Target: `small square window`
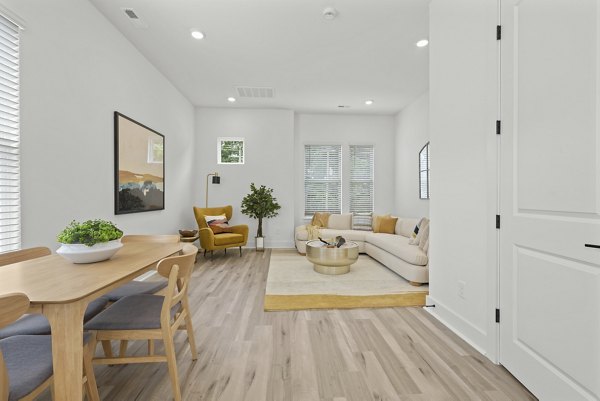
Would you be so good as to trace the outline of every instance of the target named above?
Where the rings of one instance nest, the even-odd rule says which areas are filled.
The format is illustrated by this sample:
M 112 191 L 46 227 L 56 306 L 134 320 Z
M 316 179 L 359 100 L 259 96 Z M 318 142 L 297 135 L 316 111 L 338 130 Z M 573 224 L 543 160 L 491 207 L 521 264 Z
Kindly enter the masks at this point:
M 234 137 L 223 137 L 218 139 L 217 154 L 218 164 L 245 164 L 245 149 L 244 138 Z

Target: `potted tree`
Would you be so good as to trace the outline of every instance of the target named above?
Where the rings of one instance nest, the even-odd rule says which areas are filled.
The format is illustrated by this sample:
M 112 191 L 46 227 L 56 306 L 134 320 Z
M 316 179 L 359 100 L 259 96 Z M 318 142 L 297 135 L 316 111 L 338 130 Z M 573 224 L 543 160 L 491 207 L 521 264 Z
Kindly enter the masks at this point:
M 62 245 L 57 251 L 58 254 L 75 263 L 92 263 L 108 259 L 114 255 L 122 246 L 120 239 L 123 235 L 123 231 L 117 228 L 112 222 L 98 219 L 94 220 L 89 220 L 81 223 L 73 221 L 64 229 L 58 234 L 57 239 Z
M 258 219 L 258 226 L 256 238 L 256 251 L 264 251 L 264 239 L 262 229 L 262 223 L 264 218 L 270 218 L 278 215 L 278 210 L 282 207 L 277 203 L 277 199 L 272 194 L 274 189 L 268 188 L 263 185 L 257 188 L 254 183 L 251 183 L 251 192 L 243 198 L 241 212 L 249 217 Z

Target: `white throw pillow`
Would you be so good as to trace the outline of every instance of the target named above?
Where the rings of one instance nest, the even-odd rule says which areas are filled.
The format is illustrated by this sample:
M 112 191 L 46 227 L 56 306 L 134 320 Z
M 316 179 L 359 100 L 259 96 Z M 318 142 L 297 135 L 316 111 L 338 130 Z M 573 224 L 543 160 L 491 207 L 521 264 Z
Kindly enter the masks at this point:
M 419 232 L 419 236 L 421 236 L 419 242 L 419 248 L 423 250 L 424 250 L 425 244 L 428 243 L 429 237 L 430 226 L 430 222 L 428 219 L 427 221 L 423 223 L 423 227 L 421 228 Z
M 405 237 L 410 238 L 416 225 L 420 222 L 416 219 L 410 218 L 399 218 L 396 225 L 396 234 L 401 235 Z
M 327 228 L 331 229 L 344 230 L 352 230 L 352 213 L 348 213 L 346 214 L 330 214 Z

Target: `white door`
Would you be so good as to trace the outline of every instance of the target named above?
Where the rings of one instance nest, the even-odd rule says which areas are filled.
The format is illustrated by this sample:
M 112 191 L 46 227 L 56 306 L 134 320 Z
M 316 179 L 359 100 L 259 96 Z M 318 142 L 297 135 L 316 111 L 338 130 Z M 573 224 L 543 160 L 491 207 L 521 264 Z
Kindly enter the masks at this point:
M 600 244 L 600 137 L 599 132 L 600 86 L 600 13 L 599 0 L 501 0 L 501 117 L 502 121 L 501 150 L 500 309 L 500 362 L 540 399 L 561 401 L 600 400 L 600 249 L 585 247 L 584 244 Z

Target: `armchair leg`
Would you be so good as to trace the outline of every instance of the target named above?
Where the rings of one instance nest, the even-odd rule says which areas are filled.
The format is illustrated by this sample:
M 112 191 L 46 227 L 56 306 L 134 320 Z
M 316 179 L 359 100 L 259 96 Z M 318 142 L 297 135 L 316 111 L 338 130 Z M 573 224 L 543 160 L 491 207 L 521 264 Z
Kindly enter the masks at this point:
M 224 254 L 228 253 L 227 252 L 227 248 L 224 249 Z
M 242 248 L 240 245 L 239 249 L 240 257 L 242 257 Z

